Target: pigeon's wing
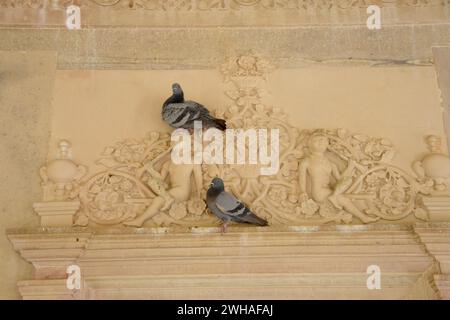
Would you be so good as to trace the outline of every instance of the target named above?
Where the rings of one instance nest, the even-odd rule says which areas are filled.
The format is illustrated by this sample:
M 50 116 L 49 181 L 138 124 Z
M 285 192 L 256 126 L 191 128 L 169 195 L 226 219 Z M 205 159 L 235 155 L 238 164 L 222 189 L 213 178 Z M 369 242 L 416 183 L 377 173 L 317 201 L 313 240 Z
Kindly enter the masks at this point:
M 250 211 L 248 207 L 231 194 L 225 191 L 220 193 L 216 199 L 216 205 L 223 213 L 227 215 L 233 220 L 237 221 L 250 223 L 262 226 L 266 226 L 268 224 L 266 220 L 260 218 Z
M 244 204 L 231 194 L 227 192 L 223 191 L 217 197 L 215 201 L 218 208 L 224 213 L 230 216 L 234 217 L 238 217 L 245 211 L 246 207 Z
M 190 102 L 184 102 L 182 103 L 173 103 L 168 105 L 165 109 L 163 113 L 163 119 L 167 122 L 172 126 L 178 128 L 183 127 L 187 123 L 200 119 L 202 114 L 207 110 L 202 106 L 196 103 Z
M 197 102 L 193 101 L 185 101 L 184 103 L 194 108 L 199 111 L 200 111 L 200 113 L 204 115 L 209 114 L 209 110 L 201 104 Z

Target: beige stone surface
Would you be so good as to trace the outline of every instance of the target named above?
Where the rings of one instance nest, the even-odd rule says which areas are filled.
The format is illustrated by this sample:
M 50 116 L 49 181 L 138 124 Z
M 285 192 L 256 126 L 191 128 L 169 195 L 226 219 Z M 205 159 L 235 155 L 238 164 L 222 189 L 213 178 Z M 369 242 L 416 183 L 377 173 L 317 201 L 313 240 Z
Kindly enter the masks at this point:
M 231 227 L 227 234 L 219 234 L 216 228 L 196 228 L 186 231 L 169 228 L 160 228 L 93 230 L 86 228 L 48 228 L 44 230 L 10 230 L 8 237 L 24 258 L 34 264 L 35 277 L 18 283 L 23 299 L 237 299 L 435 299 L 440 296 L 432 280 L 432 275 L 437 272 L 435 262 L 410 228 L 397 225 L 380 226 L 350 226 L 294 227 L 274 228 L 269 231 L 263 228 L 241 227 Z M 79 265 L 81 272 L 81 290 L 68 290 L 64 280 L 67 265 Z M 381 270 L 381 290 L 368 290 L 366 282 L 368 277 L 367 268 L 371 265 L 378 265 Z
M 434 47 L 433 50 L 435 64 L 437 76 L 438 81 L 441 94 L 441 98 L 442 104 L 444 125 L 446 130 L 447 138 L 447 143 L 450 147 L 449 139 L 450 133 L 450 47 Z
M 92 0 L 90 1 L 73 1 L 77 4 L 81 4 L 82 22 L 83 26 L 107 26 L 111 25 L 126 26 L 183 27 L 187 25 L 192 27 L 205 26 L 263 26 L 322 25 L 365 24 L 368 15 L 366 11 L 369 4 L 380 6 L 383 24 L 422 23 L 449 21 L 448 0 L 410 1 L 377 0 L 365 1 L 334 0 L 322 1 L 286 0 L 189 0 L 177 1 L 155 0 L 122 0 L 100 1 Z M 64 24 L 64 1 L 52 1 L 61 4 L 55 8 L 45 0 L 27 0 L 23 1 L 3 0 L 0 16 L 0 23 L 27 26 L 37 24 L 51 26 L 60 26 Z M 36 13 L 36 8 L 42 9 L 41 14 Z
M 37 199 L 41 198 L 41 190 L 37 164 L 44 162 L 47 155 L 50 130 L 51 106 L 54 75 L 56 66 L 56 52 L 10 52 L 0 51 L 0 58 L 0 203 L 0 268 L 1 272 L 0 281 L 0 298 L 18 298 L 16 284 L 17 280 L 30 276 L 31 268 L 13 250 L 5 235 L 5 230 L 17 225 L 28 226 L 35 226 L 39 223 L 36 215 L 32 210 L 32 203 Z
M 344 128 L 351 132 L 386 138 L 393 142 L 397 155 L 389 166 L 396 165 L 412 176 L 411 164 L 428 153 L 423 137 L 432 134 L 445 139 L 444 119 L 448 122 L 448 47 L 450 43 L 449 1 L 433 0 L 417 4 L 413 1 L 397 3 L 387 0 L 375 0 L 382 8 L 382 30 L 367 30 L 365 1 L 331 0 L 328 7 L 321 1 L 246 1 L 248 5 L 240 5 L 238 0 L 210 1 L 197 0 L 181 1 L 145 0 L 139 2 L 122 0 L 109 7 L 98 6 L 94 1 L 83 1 L 81 31 L 65 29 L 63 8 L 44 8 L 48 0 L 0 1 L 0 78 L 0 182 L 0 247 L 1 255 L 0 298 L 42 299 L 183 298 L 255 298 L 424 299 L 449 298 L 449 226 L 442 223 L 404 226 L 427 216 L 428 208 L 431 221 L 448 220 L 449 197 L 426 197 L 423 208 L 394 225 L 389 220 L 375 225 L 300 226 L 293 222 L 264 229 L 233 226 L 228 234 L 220 235 L 216 228 L 192 228 L 192 221 L 179 228 L 142 228 L 108 227 L 108 218 L 86 228 L 69 227 L 79 204 L 72 194 L 80 179 L 50 174 L 43 187 L 49 193 L 42 195 L 38 172 L 56 158 L 59 139 L 69 139 L 74 163 L 89 166 L 88 176 L 105 169 L 96 162 L 105 147 L 128 138 L 142 139 L 149 131 L 170 132 L 170 128 L 160 120 L 161 104 L 170 94 L 170 83 L 181 82 L 188 98 L 201 102 L 211 109 L 224 109 L 235 104 L 225 95 L 232 89 L 217 69 L 227 58 L 252 52 L 267 59 L 276 66 L 267 81 L 268 96 L 262 101 L 269 107 L 281 108 L 291 125 L 301 130 Z M 80 293 L 66 289 L 66 267 L 74 262 L 83 268 L 83 288 Z M 371 264 L 379 264 L 383 271 L 383 290 L 367 290 L 365 269 Z M 148 205 L 153 199 L 148 191 L 126 200 L 136 206 Z M 5 228 L 24 228 L 8 231 L 9 244 L 5 236 Z M 108 205 L 109 197 L 94 200 Z M 422 178 L 429 177 L 426 164 Z M 251 178 L 253 172 L 245 170 L 244 174 Z M 84 216 L 85 226 L 92 217 Z
M 66 69 L 193 69 L 214 68 L 227 57 L 256 51 L 263 56 L 269 57 L 282 67 L 296 67 L 310 61 L 320 61 L 337 59 L 374 60 L 380 63 L 395 64 L 415 63 L 419 60 L 430 61 L 432 57 L 431 46 L 450 46 L 450 23 L 443 22 L 428 24 L 410 24 L 391 26 L 385 26 L 379 31 L 370 31 L 365 25 L 323 26 L 300 26 L 267 28 L 240 27 L 230 28 L 224 27 L 172 28 L 124 27 L 86 28 L 79 30 L 68 30 L 64 28 L 15 28 L 8 26 L 0 28 L 0 50 L 58 50 L 58 67 Z

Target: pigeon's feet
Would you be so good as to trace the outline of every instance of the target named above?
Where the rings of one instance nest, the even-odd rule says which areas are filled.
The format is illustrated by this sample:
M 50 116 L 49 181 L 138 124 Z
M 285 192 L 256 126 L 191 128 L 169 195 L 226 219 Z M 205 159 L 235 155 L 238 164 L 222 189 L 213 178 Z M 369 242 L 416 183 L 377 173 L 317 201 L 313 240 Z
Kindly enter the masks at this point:
M 226 233 L 227 227 L 227 225 L 228 227 L 227 222 L 225 222 L 221 225 L 220 230 L 222 234 Z

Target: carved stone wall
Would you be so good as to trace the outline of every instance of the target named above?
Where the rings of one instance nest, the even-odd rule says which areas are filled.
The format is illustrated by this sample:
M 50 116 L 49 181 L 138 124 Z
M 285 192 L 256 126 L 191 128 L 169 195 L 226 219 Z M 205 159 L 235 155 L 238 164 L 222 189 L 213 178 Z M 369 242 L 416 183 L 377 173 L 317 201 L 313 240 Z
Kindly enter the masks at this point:
M 450 168 L 445 141 L 431 47 L 450 45 L 449 0 L 370 1 L 382 7 L 382 28 L 379 32 L 366 29 L 367 1 L 227 0 L 88 0 L 84 1 L 0 0 L 0 50 L 52 50 L 58 54 L 49 157 L 34 164 L 37 179 L 40 167 L 43 197 L 34 197 L 35 218 L 39 216 L 42 228 L 9 230 L 8 236 L 16 251 L 34 266 L 34 275 L 8 273 L 8 279 L 1 279 L 8 296 L 16 279 L 22 298 L 207 298 L 248 297 L 249 291 L 261 298 L 449 298 L 448 244 L 448 225 L 450 202 L 449 187 Z M 157 156 L 169 150 L 168 129 L 159 119 L 161 102 L 166 98 L 171 82 L 181 81 L 189 96 L 204 103 L 235 127 L 268 126 L 282 130 L 280 173 L 270 177 L 258 176 L 256 167 L 203 166 L 204 188 L 214 175 L 224 177 L 228 190 L 240 196 L 253 210 L 270 221 L 270 228 L 231 227 L 231 234 L 219 235 L 216 220 L 198 198 L 169 203 L 137 230 L 125 224 L 138 217 L 171 187 L 170 181 L 159 178 L 166 163 Z M 327 189 L 334 195 L 324 201 L 310 190 L 317 177 L 301 174 L 311 168 L 309 157 L 317 139 L 328 145 L 320 157 L 325 164 L 336 167 L 340 177 L 327 176 Z M 366 267 L 377 263 L 383 268 L 385 291 L 370 291 L 366 287 Z M 82 7 L 82 30 L 74 31 L 65 29 L 64 7 L 74 2 Z M 83 274 L 83 290 L 72 292 L 65 287 L 66 266 L 80 264 Z M 224 265 L 245 265 L 247 269 L 219 269 Z M 32 223 L 30 218 L 13 225 Z M 50 111 L 50 103 L 39 110 Z M 20 113 L 16 105 L 9 110 Z
M 54 1 L 44 0 L 30 0 L 26 1 L 2 0 L 0 6 L 4 12 L 3 24 L 7 23 L 27 25 L 38 22 L 50 25 L 60 25 L 64 23 L 64 17 L 63 8 L 73 3 L 81 6 L 85 25 L 158 26 L 182 26 L 188 24 L 192 26 L 250 26 L 310 25 L 319 24 L 328 25 L 351 24 L 365 24 L 368 15 L 366 11 L 369 5 L 378 5 L 382 9 L 383 23 L 387 25 L 405 23 L 434 22 L 448 22 L 449 14 L 448 10 L 449 4 L 448 0 L 402 0 L 398 1 L 382 0 L 329 0 L 321 1 L 299 0 L 178 0 L 171 1 L 159 0 L 58 0 Z M 15 19 L 15 10 L 20 10 L 29 19 Z M 46 10 L 45 16 L 35 14 L 34 9 Z
M 0 50 L 58 50 L 58 68 L 70 69 L 195 69 L 214 68 L 227 57 L 246 53 L 256 48 L 261 55 L 269 57 L 283 67 L 298 67 L 307 64 L 339 59 L 363 62 L 371 61 L 388 64 L 429 64 L 432 60 L 431 47 L 450 45 L 449 5 L 447 0 L 412 1 L 364 1 L 337 0 L 321 1 L 285 0 L 236 1 L 232 0 L 191 0 L 169 1 L 142 0 L 100 1 L 51 1 L 47 0 L 29 1 L 4 0 L 0 4 Z M 65 29 L 65 12 L 63 8 L 73 2 L 81 5 L 82 29 L 74 31 Z M 379 4 L 382 11 L 382 30 L 367 30 L 366 21 L 368 16 L 366 9 L 369 4 Z
M 48 143 L 50 135 L 51 117 L 51 104 L 56 64 L 56 54 L 51 52 L 8 52 L 0 51 L 0 178 L 2 182 L 0 186 L 0 254 L 2 258 L 0 262 L 0 268 L 2 272 L 0 279 L 0 299 L 15 299 L 20 297 L 16 284 L 18 279 L 29 277 L 32 269 L 13 250 L 5 234 L 6 229 L 19 225 L 25 226 L 39 226 L 39 220 L 32 209 L 32 204 L 36 199 L 42 197 L 42 191 L 36 169 L 36 163 L 45 162 L 48 152 Z M 35 64 L 36 59 L 41 63 Z
M 420 95 L 410 97 L 397 93 L 397 102 L 408 106 L 402 115 L 411 117 L 404 128 L 399 127 L 406 118 L 395 119 L 393 107 L 383 106 L 378 99 L 370 112 L 380 120 L 373 126 L 367 125 L 364 133 L 351 130 L 355 118 L 369 111 L 353 110 L 327 122 L 327 127 L 315 127 L 310 123 L 334 113 L 320 113 L 313 108 L 324 108 L 294 92 L 286 92 L 287 99 L 281 102 L 271 94 L 271 84 L 286 85 L 286 80 L 271 82 L 272 74 L 277 71 L 272 63 L 257 55 L 244 55 L 230 58 L 218 66 L 218 71 L 203 74 L 202 79 L 220 80 L 224 98 L 218 99 L 218 87 L 212 92 L 200 90 L 205 97 L 201 101 L 213 110 L 217 116 L 227 119 L 230 128 L 276 128 L 280 130 L 280 169 L 274 176 L 260 176 L 259 166 L 243 165 L 202 165 L 203 197 L 210 180 L 216 176 L 223 177 L 228 189 L 245 201 L 257 214 L 268 219 L 271 225 L 291 225 L 350 224 L 398 221 L 402 223 L 412 223 L 418 220 L 436 220 L 439 211 L 433 203 L 436 193 L 447 197 L 449 158 L 445 155 L 446 147 L 438 144 L 443 131 L 441 119 L 428 111 L 423 114 L 439 126 L 422 127 L 425 119 L 416 115 L 424 110 L 418 99 L 433 100 L 435 111 L 440 110 L 433 89 L 427 92 L 422 84 Z M 206 211 L 203 201 L 193 194 L 188 201 L 170 203 L 160 192 L 170 190 L 174 169 L 170 167 L 168 127 L 160 120 L 160 103 L 165 97 L 157 98 L 153 94 L 143 95 L 149 102 L 138 107 L 126 106 L 129 100 L 114 104 L 114 111 L 109 103 L 111 90 L 107 85 L 102 99 L 102 89 L 93 91 L 86 87 L 87 98 L 77 102 L 76 97 L 66 95 L 72 87 L 73 80 L 80 76 L 84 86 L 91 83 L 99 88 L 98 81 L 105 78 L 82 78 L 86 73 L 69 72 L 63 76 L 58 84 L 52 145 L 60 139 L 70 137 L 76 147 L 73 151 L 75 162 L 65 156 L 49 157 L 49 163 L 41 170 L 47 199 L 35 205 L 44 225 L 50 226 L 59 223 L 51 219 L 68 220 L 61 225 L 71 225 L 71 215 L 76 225 L 87 226 L 112 226 L 134 224 L 133 219 L 139 219 L 147 209 L 155 212 L 145 226 L 214 226 L 219 222 Z M 336 167 L 341 176 L 308 176 L 312 142 L 317 136 L 327 140 L 327 146 L 323 154 L 323 164 Z M 180 71 L 175 75 L 182 84 L 184 78 L 191 88 L 196 88 L 202 82 L 194 82 L 198 75 L 192 70 L 184 74 Z M 141 108 L 151 110 L 149 122 L 124 120 Z M 66 161 L 72 175 L 59 177 L 53 168 L 55 161 Z M 176 73 L 157 72 L 158 77 L 168 88 Z M 131 75 L 133 90 L 141 91 L 145 82 L 142 78 Z M 414 135 L 421 140 L 429 133 L 435 133 L 427 140 L 430 154 L 424 157 L 427 145 L 414 143 Z M 306 121 L 296 127 L 289 118 L 295 118 L 301 111 L 294 109 L 303 109 Z M 328 181 L 328 185 L 318 191 L 310 192 L 317 181 Z M 188 190 L 195 190 L 194 181 L 176 181 Z M 152 208 L 162 195 L 167 204 L 164 208 Z M 390 136 L 373 136 L 368 132 L 390 132 Z M 119 101 L 125 97 L 119 88 L 114 95 Z M 345 128 L 332 128 L 335 122 L 352 126 Z M 147 134 L 141 137 L 134 128 L 140 126 Z M 437 173 L 433 164 L 436 160 L 443 168 Z M 388 117 L 378 110 L 381 106 L 392 115 Z M 333 196 L 323 198 L 320 193 L 332 192 Z M 108 141 L 108 145 L 101 145 L 96 141 Z M 168 178 L 162 178 L 164 169 L 168 174 Z M 396 70 L 387 68 L 384 72 L 388 73 Z M 360 72 L 372 72 L 371 67 Z M 383 82 L 368 82 L 376 86 Z M 79 133 L 81 124 L 86 130 Z M 439 219 L 446 219 L 444 213 Z M 300 81 L 295 76 L 292 81 Z M 129 133 L 135 137 L 125 137 Z M 412 126 L 415 120 L 418 127 Z

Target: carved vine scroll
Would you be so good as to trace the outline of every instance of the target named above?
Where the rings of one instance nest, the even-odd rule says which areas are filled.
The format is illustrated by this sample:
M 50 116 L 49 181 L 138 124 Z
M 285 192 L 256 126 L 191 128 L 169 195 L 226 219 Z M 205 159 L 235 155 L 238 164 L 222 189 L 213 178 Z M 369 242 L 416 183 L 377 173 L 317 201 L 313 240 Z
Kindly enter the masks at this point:
M 267 78 L 274 67 L 264 59 L 254 55 L 244 55 L 231 58 L 220 67 L 225 83 L 225 93 L 230 102 L 228 106 L 215 112 L 217 117 L 226 119 L 229 128 L 255 128 L 280 129 L 280 169 L 275 175 L 261 176 L 258 165 L 201 165 L 201 188 L 194 179 L 174 182 L 178 188 L 183 184 L 188 197 L 174 198 L 171 192 L 174 180 L 172 175 L 192 174 L 194 167 L 177 168 L 172 166 L 170 156 L 170 135 L 165 133 L 151 132 L 141 139 L 125 139 L 105 148 L 97 162 L 105 169 L 77 182 L 77 187 L 71 194 L 71 200 L 81 201 L 81 208 L 76 215 L 75 224 L 85 226 L 90 224 L 99 226 L 130 225 L 150 208 L 156 212 L 146 223 L 147 226 L 210 226 L 219 223 L 214 216 L 207 212 L 203 198 L 212 178 L 218 176 L 224 179 L 227 189 L 243 200 L 259 215 L 269 220 L 271 225 L 290 225 L 340 223 L 371 223 L 381 220 L 393 221 L 400 220 L 412 215 L 421 220 L 428 220 L 428 214 L 422 204 L 421 196 L 432 193 L 437 180 L 426 176 L 430 171 L 427 159 L 422 166 L 415 164 L 416 169 L 424 168 L 416 178 L 391 163 L 396 151 L 390 140 L 350 132 L 346 129 L 327 129 L 303 130 L 289 124 L 286 116 L 280 108 L 266 104 Z M 438 186 L 442 192 L 442 180 Z

